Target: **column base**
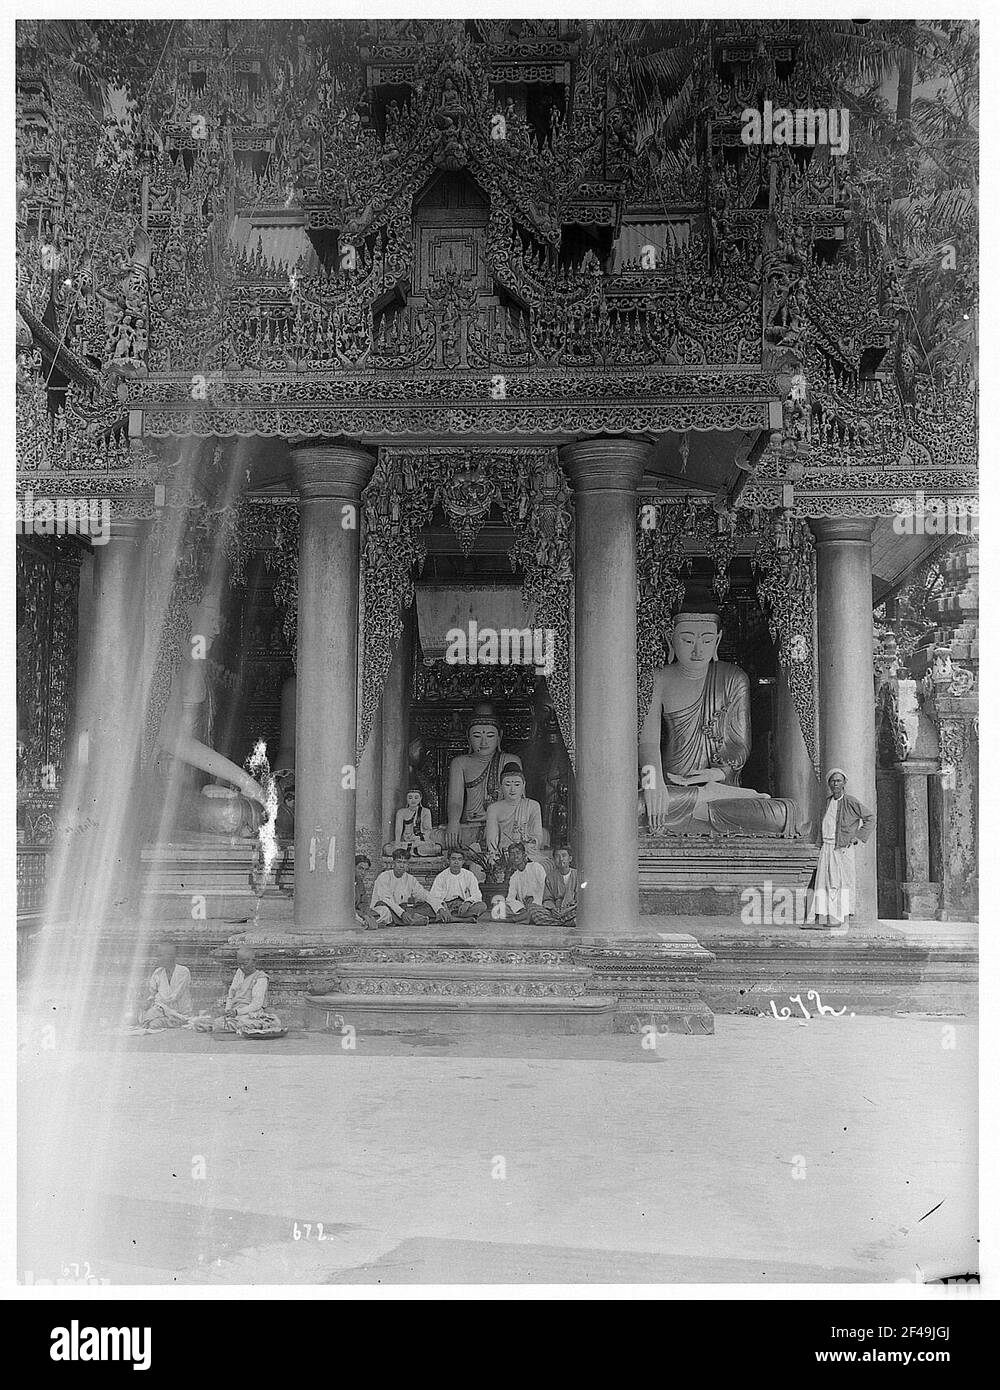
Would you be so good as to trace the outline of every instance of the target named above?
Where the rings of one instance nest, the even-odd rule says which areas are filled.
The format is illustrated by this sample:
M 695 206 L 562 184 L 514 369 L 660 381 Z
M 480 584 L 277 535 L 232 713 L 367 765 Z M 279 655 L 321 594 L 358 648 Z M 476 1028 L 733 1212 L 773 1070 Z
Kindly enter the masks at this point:
M 919 881 L 902 881 L 901 887 L 903 898 L 903 919 L 920 920 L 939 920 L 941 912 L 941 884 Z

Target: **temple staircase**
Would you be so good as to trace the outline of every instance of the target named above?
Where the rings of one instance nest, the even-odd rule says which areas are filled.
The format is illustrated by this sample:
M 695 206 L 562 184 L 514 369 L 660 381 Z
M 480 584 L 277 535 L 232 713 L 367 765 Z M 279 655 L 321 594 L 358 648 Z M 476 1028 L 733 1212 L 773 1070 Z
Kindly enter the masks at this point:
M 175 921 L 180 919 L 215 920 L 236 924 L 262 916 L 268 921 L 292 922 L 292 875 L 291 862 L 279 888 L 272 882 L 264 893 L 259 909 L 248 880 L 254 859 L 256 840 L 192 834 L 182 841 L 144 846 L 142 857 L 145 880 L 143 903 L 146 915 L 153 918 Z
M 495 934 L 486 928 L 484 942 L 441 942 L 441 928 L 434 933 L 436 940 L 419 945 L 410 940 L 361 945 L 353 957 L 338 961 L 331 972 L 330 989 L 306 997 L 305 1026 L 338 1030 L 348 1024 L 362 1031 L 398 1032 L 416 1028 L 452 1032 L 500 1032 L 518 1034 L 588 1034 L 613 1032 L 617 1000 L 614 994 L 594 992 L 594 970 L 573 962 L 573 948 L 541 944 L 498 945 L 490 939 Z

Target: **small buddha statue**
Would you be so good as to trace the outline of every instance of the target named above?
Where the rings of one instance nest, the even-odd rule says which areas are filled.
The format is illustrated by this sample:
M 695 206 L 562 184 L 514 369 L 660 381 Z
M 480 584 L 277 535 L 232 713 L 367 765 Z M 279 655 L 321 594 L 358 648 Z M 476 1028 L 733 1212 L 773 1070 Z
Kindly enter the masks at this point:
M 748 677 L 738 666 L 717 659 L 722 628 L 720 611 L 710 604 L 692 601 L 675 614 L 668 644 L 668 664 L 654 672 L 652 701 L 638 740 L 644 800 L 650 829 L 655 833 L 779 836 L 795 837 L 795 803 L 739 786 L 739 774 L 751 751 Z
M 383 847 L 383 853 L 390 855 L 397 849 L 406 849 L 413 855 L 424 857 L 440 855 L 442 848 L 438 835 L 432 828 L 431 813 L 428 807 L 422 805 L 423 793 L 417 786 L 411 786 L 406 793 L 406 804 L 395 812 L 394 839 Z
M 487 807 L 501 797 L 501 767 L 510 764 L 522 767 L 519 755 L 501 753 L 502 728 L 491 704 L 481 703 L 474 709 L 467 726 L 469 752 L 454 757 L 450 765 L 447 808 L 448 818 L 446 826 L 441 828 L 445 849 L 467 847 L 480 843 L 486 826 Z

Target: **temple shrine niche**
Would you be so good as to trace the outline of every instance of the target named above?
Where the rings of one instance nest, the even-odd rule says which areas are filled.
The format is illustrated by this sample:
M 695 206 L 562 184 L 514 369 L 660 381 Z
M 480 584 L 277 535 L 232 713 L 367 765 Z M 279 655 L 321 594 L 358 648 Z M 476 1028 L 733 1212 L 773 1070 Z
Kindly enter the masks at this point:
M 247 766 L 259 744 L 288 794 L 279 886 L 269 879 L 253 908 L 263 929 L 346 941 L 356 929 L 354 853 L 380 858 L 414 789 L 445 849 L 461 772 L 464 827 L 479 829 L 506 760 L 470 738 L 476 713 L 523 772 L 525 799 L 539 806 L 542 852 L 569 845 L 585 887 L 573 929 L 596 980 L 616 980 L 615 1026 L 711 1027 L 692 982 L 708 955 L 691 936 L 671 945 L 673 1006 L 657 993 L 655 916 L 738 915 L 741 891 L 761 879 L 804 888 L 815 866 L 828 767 L 846 768 L 852 792 L 879 813 L 877 840 L 858 848 L 858 920 L 974 912 L 964 843 L 976 813 L 976 549 L 898 525 L 900 499 L 975 500 L 978 405 L 974 363 L 943 353 L 932 368 L 915 354 L 900 273 L 882 224 L 897 170 L 890 150 L 746 144 L 739 130 L 750 90 L 793 109 L 819 106 L 814 30 L 800 21 L 717 21 L 689 54 L 700 98 L 673 123 L 624 21 L 203 21 L 125 26 L 95 141 L 87 93 L 47 54 L 44 22 L 21 26 L 18 65 L 18 502 L 108 499 L 109 543 L 36 532 L 18 537 L 26 664 L 19 668 L 19 866 L 33 913 L 62 815 L 75 850 L 122 864 L 111 898 L 170 918 L 192 862 L 206 880 L 208 936 L 234 914 L 269 814 L 267 781 Z M 926 565 L 940 565 L 938 607 L 896 664 L 911 585 Z M 679 611 L 701 616 L 708 674 L 674 650 Z M 638 943 L 635 974 L 603 954 L 605 937 Z M 85 655 L 112 628 L 124 635 L 104 665 Z M 88 829 L 84 804 L 117 807 Z

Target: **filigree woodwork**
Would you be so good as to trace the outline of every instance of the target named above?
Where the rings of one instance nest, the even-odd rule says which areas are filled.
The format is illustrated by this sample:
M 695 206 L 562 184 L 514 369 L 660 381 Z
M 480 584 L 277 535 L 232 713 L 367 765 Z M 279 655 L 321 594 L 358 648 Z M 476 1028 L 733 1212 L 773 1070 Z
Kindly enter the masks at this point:
M 533 614 L 533 625 L 554 630 L 554 669 L 547 681 L 567 751 L 574 756 L 570 661 L 570 615 L 572 588 L 570 541 L 572 514 L 568 485 L 558 465 L 555 450 L 519 449 L 489 451 L 448 448 L 433 451 L 384 449 L 363 498 L 362 562 L 365 599 L 363 626 L 364 698 L 359 715 L 359 751 L 365 746 L 395 647 L 402 633 L 402 613 L 413 601 L 413 581 L 427 554 L 419 535 L 440 505 L 463 545 L 469 540 L 469 519 L 463 512 L 470 504 L 482 520 L 484 501 L 494 504 L 515 534 L 510 554 L 511 569 L 521 571 L 523 599 Z

